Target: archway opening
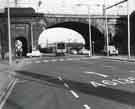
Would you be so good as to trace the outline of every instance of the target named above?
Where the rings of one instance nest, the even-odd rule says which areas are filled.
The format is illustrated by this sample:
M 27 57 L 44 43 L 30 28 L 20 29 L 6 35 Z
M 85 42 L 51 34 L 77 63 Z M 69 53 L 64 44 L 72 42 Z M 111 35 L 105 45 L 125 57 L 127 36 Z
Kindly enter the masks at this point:
M 28 43 L 27 45 L 27 39 L 24 37 L 22 36 L 17 37 L 15 38 L 15 42 L 18 40 L 22 42 L 22 56 L 26 56 L 26 55 L 28 51 L 28 45 L 27 47 Z
M 63 27 L 67 28 L 72 29 L 80 33 L 84 37 L 85 41 L 86 45 L 85 43 L 85 48 L 88 49 L 89 49 L 90 45 L 89 47 L 89 25 L 84 23 L 76 22 L 66 22 L 62 23 L 56 24 L 47 28 L 59 27 Z M 104 47 L 105 40 L 104 38 L 104 34 L 102 33 L 96 28 L 92 26 L 91 27 L 91 33 L 92 43 L 92 47 L 95 53 L 101 53 L 101 52 Z

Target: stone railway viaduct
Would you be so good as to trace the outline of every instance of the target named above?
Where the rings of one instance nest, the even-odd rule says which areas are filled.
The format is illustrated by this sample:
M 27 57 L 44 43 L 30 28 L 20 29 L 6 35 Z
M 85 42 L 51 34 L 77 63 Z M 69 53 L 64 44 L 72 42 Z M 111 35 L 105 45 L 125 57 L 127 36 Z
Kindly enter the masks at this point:
M 46 30 L 48 28 L 59 27 L 63 27 L 72 29 L 82 34 L 86 42 L 86 48 L 89 48 L 89 28 L 88 15 L 81 15 L 61 14 L 47 14 L 35 13 L 35 11 L 30 8 L 29 11 L 25 10 L 28 11 L 24 13 L 22 9 L 15 9 L 17 8 L 11 10 L 11 37 L 12 41 L 13 55 L 14 53 L 14 48 L 15 40 L 18 39 L 22 40 L 25 46 L 23 47 L 28 50 L 24 51 L 26 52 L 30 52 L 33 47 L 37 46 L 37 42 L 39 35 L 43 30 L 43 26 Z M 95 51 L 99 51 L 103 48 L 106 42 L 106 35 L 105 20 L 105 16 L 101 15 L 91 15 L 91 25 L 92 39 L 93 43 L 94 41 Z M 5 10 L 5 13 L 0 13 L 0 46 L 2 50 L 4 53 L 8 52 L 8 47 L 7 20 L 7 14 Z M 113 37 L 115 37 L 116 33 L 118 30 L 119 25 L 124 24 L 127 22 L 125 16 L 117 16 L 113 15 L 107 17 L 109 36 L 109 41 L 111 42 Z

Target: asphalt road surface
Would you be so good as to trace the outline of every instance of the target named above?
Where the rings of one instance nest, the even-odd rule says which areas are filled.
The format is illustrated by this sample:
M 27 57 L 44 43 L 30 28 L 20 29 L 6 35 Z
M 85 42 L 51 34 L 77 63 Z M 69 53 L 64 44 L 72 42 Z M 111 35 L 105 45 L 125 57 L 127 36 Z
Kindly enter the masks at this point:
M 26 60 L 24 66 L 20 68 L 16 69 L 17 74 L 17 78 L 19 78 L 19 80 L 15 86 L 15 87 L 4 106 L 4 109 L 134 109 L 135 107 L 135 62 L 126 62 L 116 61 L 99 57 L 95 57 L 91 58 L 87 57 L 78 57 L 57 57 L 39 58 L 30 60 Z

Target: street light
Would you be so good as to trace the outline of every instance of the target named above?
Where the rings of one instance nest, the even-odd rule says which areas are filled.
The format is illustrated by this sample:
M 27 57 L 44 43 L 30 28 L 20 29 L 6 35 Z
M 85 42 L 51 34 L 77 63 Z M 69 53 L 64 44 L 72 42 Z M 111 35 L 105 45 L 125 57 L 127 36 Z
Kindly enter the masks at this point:
M 130 48 L 130 10 L 132 10 L 132 7 L 130 7 L 129 8 L 130 2 L 129 4 L 130 0 L 124 0 L 122 1 L 121 1 L 108 7 L 105 7 L 104 10 L 105 13 L 105 10 L 112 8 L 115 6 L 116 6 L 127 1 L 127 7 L 128 21 L 128 58 L 130 59 L 131 58 L 131 54 L 130 51 L 131 53 Z M 133 4 L 134 5 L 134 1 L 133 3 L 134 0 L 130 3 Z M 107 2 L 104 0 L 104 4 Z M 134 7 L 135 6 L 133 6 L 133 7 Z
M 33 49 L 34 45 L 33 42 L 34 42 L 33 35 L 33 27 L 34 23 L 31 23 L 31 47 L 33 52 Z
M 9 63 L 11 66 L 12 62 L 12 55 L 11 42 L 11 35 L 10 26 L 11 28 L 10 23 L 10 13 L 9 0 L 8 1 L 8 41 L 9 55 Z
M 78 6 L 86 6 L 88 10 L 88 18 L 89 30 L 89 48 L 90 48 L 89 52 L 89 56 L 92 56 L 92 43 L 91 39 L 92 41 L 91 36 L 91 22 L 90 9 L 90 5 L 88 4 L 75 4 Z
M 130 18 L 129 5 L 129 0 L 127 2 L 127 8 L 128 20 L 128 58 L 130 59 L 131 58 L 130 49 Z
M 103 15 L 104 13 L 105 19 L 105 23 L 106 35 L 106 46 L 107 52 L 107 56 L 109 56 L 109 49 L 108 51 L 109 47 L 109 42 L 108 29 L 107 17 L 106 8 L 106 0 L 104 0 Z

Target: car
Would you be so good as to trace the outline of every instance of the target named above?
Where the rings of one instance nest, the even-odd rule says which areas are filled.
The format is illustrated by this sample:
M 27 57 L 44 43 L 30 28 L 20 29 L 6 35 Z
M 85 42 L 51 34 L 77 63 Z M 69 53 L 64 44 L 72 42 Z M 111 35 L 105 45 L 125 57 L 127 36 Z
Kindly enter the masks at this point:
M 108 48 L 109 55 L 118 55 L 119 53 L 118 49 L 113 45 L 109 45 Z M 105 45 L 104 50 L 104 54 L 107 55 L 107 47 Z
M 70 50 L 71 55 L 72 54 L 76 54 L 74 55 L 78 54 L 77 50 L 71 49 L 73 50 Z
M 38 57 L 42 56 L 42 52 L 41 54 L 39 50 L 34 50 L 30 53 L 27 53 L 27 56 L 30 57 Z
M 90 50 L 84 49 L 84 48 L 80 50 L 79 49 L 79 54 L 84 55 L 89 55 L 90 54 Z

